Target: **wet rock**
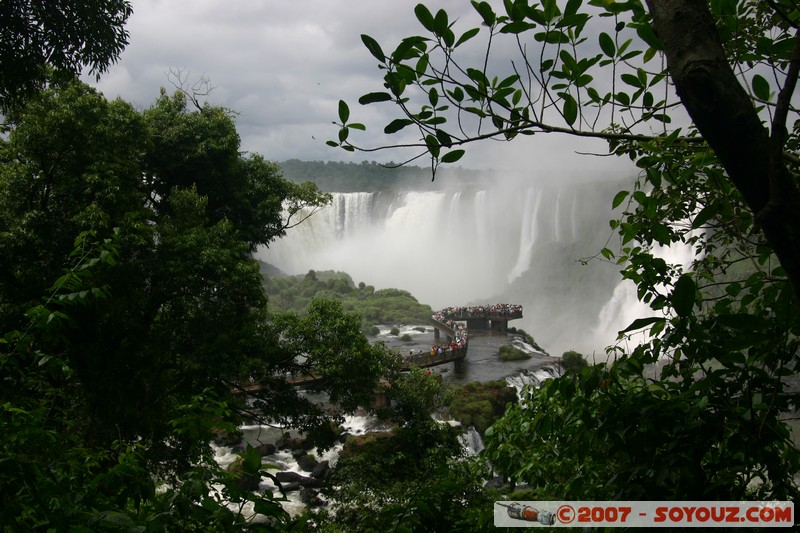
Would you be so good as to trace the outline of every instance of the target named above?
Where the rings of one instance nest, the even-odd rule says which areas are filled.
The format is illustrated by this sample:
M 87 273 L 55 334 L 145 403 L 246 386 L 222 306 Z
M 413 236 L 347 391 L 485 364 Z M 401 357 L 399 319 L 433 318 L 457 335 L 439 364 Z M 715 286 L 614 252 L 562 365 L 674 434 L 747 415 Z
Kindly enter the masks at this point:
M 299 482 L 304 476 L 295 472 L 287 471 L 282 471 L 275 474 L 276 479 L 282 483 L 296 482 L 300 483 Z
M 257 491 L 259 488 L 261 479 L 260 475 L 254 474 L 252 475 L 245 475 L 236 479 L 236 483 L 245 491 Z
M 242 441 L 243 433 L 242 431 L 237 429 L 232 431 L 228 431 L 219 429 L 213 429 L 214 435 L 213 441 L 217 446 L 234 446 L 238 444 Z
M 308 451 L 314 447 L 313 443 L 307 439 L 301 438 L 293 438 L 288 441 L 288 447 L 293 450 L 303 450 Z
M 330 468 L 329 461 L 325 460 L 318 463 L 315 468 L 311 472 L 311 477 L 318 479 L 326 479 L 329 475 L 331 470 Z
M 283 436 L 278 439 L 275 443 L 276 448 L 279 449 L 285 449 L 289 448 L 289 444 L 292 439 L 291 438 L 289 434 L 290 433 L 284 433 Z
M 296 484 L 305 487 L 319 487 L 323 484 L 320 480 L 310 477 L 304 476 L 295 472 L 286 471 L 284 472 L 279 472 L 275 474 L 276 479 L 283 485 L 284 484 L 292 485 Z M 285 485 L 284 486 L 284 490 L 288 490 Z
M 289 492 L 293 492 L 298 491 L 302 489 L 302 486 L 298 483 L 294 482 L 296 483 L 292 483 L 282 484 L 281 486 L 284 492 L 288 493 Z
M 316 490 L 308 488 L 305 488 L 300 491 L 300 501 L 309 507 L 318 507 L 326 504 L 327 503 L 320 499 Z
M 274 455 L 277 450 L 276 445 L 271 443 L 266 443 L 259 445 L 256 449 L 262 457 L 269 455 Z
M 306 454 L 298 458 L 298 465 L 303 471 L 308 472 L 313 472 L 319 463 L 313 456 Z
M 496 476 L 486 482 L 485 487 L 490 488 L 498 489 L 504 486 L 505 482 L 502 476 Z
M 291 451 L 291 455 L 297 460 L 298 460 L 302 457 L 307 455 L 307 451 L 303 449 L 294 449 Z

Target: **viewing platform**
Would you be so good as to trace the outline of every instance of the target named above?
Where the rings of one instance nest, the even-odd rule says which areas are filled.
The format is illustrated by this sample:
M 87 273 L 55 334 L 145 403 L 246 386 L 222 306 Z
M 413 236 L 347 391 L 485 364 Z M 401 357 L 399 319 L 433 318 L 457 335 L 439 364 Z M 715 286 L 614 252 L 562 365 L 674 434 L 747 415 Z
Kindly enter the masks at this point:
M 498 304 L 479 306 L 445 308 L 433 316 L 432 320 L 435 330 L 435 338 L 439 340 L 442 330 L 447 336 L 449 340 L 456 337 L 451 324 L 458 321 L 466 322 L 466 330 L 485 330 L 506 333 L 508 328 L 508 321 L 523 318 L 523 309 L 521 305 L 507 304 Z

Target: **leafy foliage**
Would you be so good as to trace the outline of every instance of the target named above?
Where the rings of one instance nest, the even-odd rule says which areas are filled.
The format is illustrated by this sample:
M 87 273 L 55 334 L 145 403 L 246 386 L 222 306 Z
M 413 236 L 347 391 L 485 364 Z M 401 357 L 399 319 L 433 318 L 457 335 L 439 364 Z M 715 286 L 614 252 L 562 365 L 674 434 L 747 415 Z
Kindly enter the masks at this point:
M 0 331 L 0 365 L 3 375 L 0 455 L 15 461 L 0 461 L 0 525 L 14 529 L 193 530 L 269 529 L 289 520 L 271 493 L 252 493 L 242 480 L 260 477 L 260 456 L 244 451 L 241 473 L 225 472 L 216 465 L 208 443 L 221 431 L 231 431 L 248 416 L 306 430 L 316 437 L 329 437 L 337 415 L 301 398 L 285 376 L 312 365 L 327 378 L 328 389 L 345 411 L 370 402 L 366 393 L 392 359 L 384 350 L 369 345 L 359 330 L 359 321 L 332 304 L 319 303 L 308 317 L 270 317 L 253 248 L 283 235 L 303 206 L 320 206 L 330 198 L 309 184 L 291 184 L 282 178 L 276 166 L 257 156 L 241 157 L 231 114 L 212 105 L 189 110 L 184 95 L 161 95 L 152 108 L 139 112 L 120 100 L 109 102 L 85 85 L 75 82 L 45 91 L 16 112 L 16 126 L 0 143 Z M 237 392 L 252 385 L 256 410 Z M 267 523 L 254 524 L 252 510 L 270 517 Z
M 431 419 L 431 413 L 445 402 L 447 395 L 440 378 L 414 368 L 410 373 L 399 376 L 393 383 L 389 393 L 396 402 L 390 417 L 398 424 L 392 431 L 349 438 L 337 462 L 328 491 L 336 502 L 332 512 L 317 514 L 314 519 L 324 531 L 384 531 L 388 530 L 429 531 L 463 530 L 480 531 L 491 523 L 490 500 L 481 486 L 487 473 L 482 461 L 465 459 L 463 448 L 458 438 L 459 430 L 447 424 L 441 424 Z
M 581 372 L 579 371 L 588 365 L 588 364 L 584 356 L 580 353 L 570 349 L 562 354 L 561 365 L 569 372 Z
M 504 415 L 507 405 L 517 402 L 516 389 L 509 387 L 503 380 L 483 383 L 472 382 L 458 388 L 452 392 L 448 408 L 450 415 L 465 426 L 474 426 L 482 434 L 496 421 Z
M 322 376 L 332 402 L 339 404 L 345 412 L 353 412 L 359 407 L 370 406 L 380 379 L 391 375 L 399 369 L 400 357 L 379 343 L 371 345 L 360 329 L 360 317 L 353 313 L 345 313 L 337 300 L 320 300 L 313 301 L 305 314 L 300 317 L 290 314 L 276 315 L 273 320 L 282 333 L 282 344 L 287 353 L 294 354 L 293 361 L 305 357 L 305 364 L 298 370 L 311 375 L 318 374 Z
M 6 112 L 12 107 L 20 105 L 37 89 L 43 87 L 48 80 L 65 81 L 80 73 L 83 67 L 90 67 L 90 73 L 99 75 L 115 62 L 128 42 L 128 32 L 123 28 L 132 11 L 130 2 L 123 0 L 94 0 L 77 5 L 73 2 L 58 0 L 43 2 L 23 0 L 3 3 L 0 10 L 4 23 L 0 40 L 0 109 Z
M 520 360 L 529 359 L 531 356 L 525 352 L 511 345 L 505 345 L 500 347 L 499 356 L 502 361 L 513 361 Z
M 429 322 L 432 312 L 430 306 L 419 303 L 409 292 L 395 289 L 384 289 L 377 291 L 372 287 L 361 282 L 357 287 L 349 275 L 339 272 L 329 272 L 311 271 L 305 275 L 287 276 L 268 272 L 263 268 L 265 288 L 271 302 L 276 309 L 298 313 L 305 312 L 313 300 L 322 298 L 340 301 L 344 310 L 362 316 L 362 327 L 366 332 L 373 324 L 408 324 Z

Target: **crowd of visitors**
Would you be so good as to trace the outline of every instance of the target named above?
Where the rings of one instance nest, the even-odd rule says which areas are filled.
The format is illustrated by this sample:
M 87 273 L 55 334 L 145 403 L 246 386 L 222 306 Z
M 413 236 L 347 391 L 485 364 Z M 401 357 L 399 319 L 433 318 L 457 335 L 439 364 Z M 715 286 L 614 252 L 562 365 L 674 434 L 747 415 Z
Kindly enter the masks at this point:
M 451 358 L 455 350 L 465 350 L 467 345 L 467 328 L 455 321 L 479 317 L 514 317 L 522 315 L 522 306 L 515 304 L 496 304 L 465 307 L 448 307 L 437 312 L 432 316 L 433 320 L 449 328 L 453 333 L 452 339 L 449 344 L 435 345 L 427 352 L 421 349 L 415 354 L 412 349 L 405 360 L 407 364 L 433 363 L 438 360 Z
M 505 317 L 521 317 L 523 306 L 516 304 L 502 304 L 484 305 L 465 307 L 448 307 L 440 311 L 434 315 L 435 320 L 437 315 L 444 317 L 445 319 L 460 320 L 471 318 L 490 317 L 494 316 Z

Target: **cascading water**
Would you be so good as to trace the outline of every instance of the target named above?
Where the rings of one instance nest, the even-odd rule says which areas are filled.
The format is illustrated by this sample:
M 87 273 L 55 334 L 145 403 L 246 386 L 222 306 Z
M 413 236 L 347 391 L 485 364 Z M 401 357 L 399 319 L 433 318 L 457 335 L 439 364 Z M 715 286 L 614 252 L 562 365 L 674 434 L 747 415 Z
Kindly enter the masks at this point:
M 474 456 L 480 453 L 484 448 L 484 444 L 480 434 L 475 427 L 469 427 L 463 432 L 459 438 L 468 456 Z
M 541 190 L 535 189 L 529 189 L 526 194 L 525 206 L 523 210 L 523 218 L 521 226 L 521 231 L 518 255 L 513 267 L 506 278 L 511 282 L 522 275 L 529 268 L 534 246 L 536 243 L 538 235 L 538 213 L 540 208 L 542 197 Z
M 526 371 L 506 378 L 508 385 L 516 389 L 519 396 L 522 392 L 524 387 L 529 386 L 536 388 L 540 387 L 543 382 L 547 380 L 556 378 L 562 376 L 562 368 L 557 364 L 541 366 L 536 369 Z
M 509 188 L 500 184 L 456 191 L 387 191 L 334 194 L 334 202 L 259 253 L 259 258 L 290 274 L 305 274 L 309 269 L 346 271 L 354 280 L 381 288 L 393 287 L 407 290 L 434 309 L 476 303 L 505 301 L 525 306 L 525 318 L 514 324 L 532 334 L 543 348 L 556 355 L 571 348 L 590 353 L 602 350 L 624 325 L 610 317 L 599 332 L 601 309 L 611 299 L 619 279 L 617 266 L 595 262 L 583 267 L 577 260 L 596 255 L 612 233 L 608 226 L 610 200 L 622 185 L 618 182 L 609 184 L 557 185 L 527 183 Z

